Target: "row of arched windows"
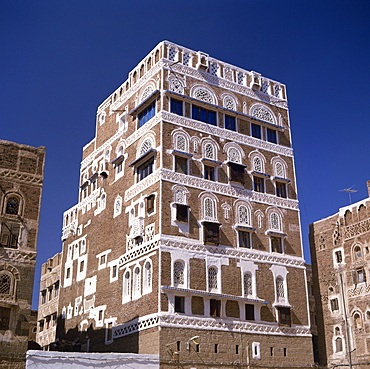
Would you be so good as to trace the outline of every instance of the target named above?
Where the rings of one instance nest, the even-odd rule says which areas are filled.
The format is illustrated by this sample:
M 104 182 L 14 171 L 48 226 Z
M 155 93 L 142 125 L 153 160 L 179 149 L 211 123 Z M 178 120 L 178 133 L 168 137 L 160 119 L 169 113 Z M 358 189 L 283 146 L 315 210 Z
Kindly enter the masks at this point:
M 152 265 L 151 261 L 147 260 L 142 267 L 139 265 L 134 266 L 132 270 L 130 268 L 126 269 L 123 275 L 123 302 L 125 302 L 136 299 L 152 291 Z

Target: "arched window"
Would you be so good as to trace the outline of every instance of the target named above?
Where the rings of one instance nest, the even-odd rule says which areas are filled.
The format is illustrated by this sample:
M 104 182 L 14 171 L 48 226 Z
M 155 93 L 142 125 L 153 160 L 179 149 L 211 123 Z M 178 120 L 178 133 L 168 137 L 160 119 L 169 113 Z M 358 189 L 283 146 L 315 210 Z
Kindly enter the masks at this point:
M 128 269 L 124 275 L 124 279 L 123 294 L 124 301 L 126 301 L 130 300 L 131 281 L 131 274 L 129 270 Z
M 154 89 L 152 85 L 148 85 L 144 90 L 141 97 L 141 101 L 144 101 L 146 99 L 153 93 Z
M 271 123 L 275 124 L 272 114 L 265 108 L 261 107 L 257 107 L 253 109 L 252 116 L 258 119 Z
M 11 289 L 12 279 L 10 275 L 6 273 L 4 273 L 0 275 L 0 294 L 10 295 L 11 293 Z
M 174 264 L 173 269 L 174 283 L 175 287 L 176 285 L 180 285 L 185 283 L 184 268 L 185 270 L 184 262 L 182 261 L 176 261 Z
M 117 196 L 116 200 L 115 198 L 114 209 L 114 217 L 115 217 L 121 214 L 122 210 L 122 200 L 121 196 Z
M 6 205 L 6 211 L 5 209 L 6 214 L 13 215 L 17 215 L 19 212 L 19 198 L 14 196 L 12 196 L 8 198 Z
M 281 178 L 286 178 L 284 165 L 280 162 L 276 162 L 274 168 L 275 176 Z
M 182 134 L 177 134 L 175 137 L 175 149 L 179 151 L 186 152 L 188 152 L 188 142 L 186 137 Z
M 216 220 L 216 217 L 214 200 L 208 197 L 204 199 L 204 219 L 207 220 Z
M 359 329 L 362 328 L 361 316 L 360 315 L 357 311 L 353 316 L 355 328 Z
M 214 145 L 211 143 L 206 143 L 204 147 L 204 151 L 203 156 L 208 159 L 215 160 L 216 160 L 215 149 Z
M 228 158 L 228 161 L 236 163 L 241 164 L 242 160 L 241 159 L 241 155 L 239 150 L 233 147 L 230 147 L 227 154 Z
M 356 245 L 354 249 L 354 253 L 355 259 L 359 259 L 362 258 L 362 251 L 360 246 L 358 245 Z
M 133 297 L 139 297 L 141 294 L 141 276 L 140 269 L 138 266 L 134 269 L 133 278 Z
M 147 261 L 144 266 L 144 288 L 145 292 L 149 292 L 152 288 L 152 266 L 150 262 L 148 261 Z
M 223 106 L 228 109 L 232 110 L 236 110 L 236 105 L 235 101 L 232 97 L 228 96 L 225 96 L 223 99 Z
M 183 94 L 184 90 L 184 87 L 182 82 L 177 78 L 173 78 L 169 80 L 169 90 L 180 94 Z
M 216 267 L 215 267 L 212 266 L 208 268 L 208 287 L 209 291 L 214 290 L 218 288 L 218 272 Z
M 272 230 L 282 231 L 281 230 L 281 221 L 280 216 L 276 213 L 275 212 L 270 215 L 270 225 Z
M 285 294 L 284 283 L 284 279 L 280 276 L 276 278 L 276 293 L 277 301 L 281 302 L 285 301 Z
M 239 224 L 248 225 L 250 224 L 250 214 L 249 210 L 246 206 L 242 205 L 238 207 L 238 222 Z
M 341 337 L 337 337 L 335 340 L 335 352 L 342 352 L 343 350 L 343 346 L 342 339 Z
M 335 327 L 335 331 L 334 332 L 335 336 L 340 336 L 340 328 L 339 327 Z
M 198 89 L 194 91 L 193 97 L 199 100 L 209 103 L 213 104 L 214 102 L 214 100 L 212 94 L 207 90 L 202 88 L 198 88 Z
M 245 296 L 249 296 L 253 295 L 252 281 L 252 277 L 251 273 L 245 273 L 244 276 L 244 294 Z
M 253 171 L 259 172 L 262 173 L 264 172 L 263 162 L 259 156 L 255 156 L 253 159 Z
M 152 140 L 148 139 L 146 139 L 142 144 L 140 148 L 139 155 L 140 156 L 141 156 L 151 149 L 153 146 Z

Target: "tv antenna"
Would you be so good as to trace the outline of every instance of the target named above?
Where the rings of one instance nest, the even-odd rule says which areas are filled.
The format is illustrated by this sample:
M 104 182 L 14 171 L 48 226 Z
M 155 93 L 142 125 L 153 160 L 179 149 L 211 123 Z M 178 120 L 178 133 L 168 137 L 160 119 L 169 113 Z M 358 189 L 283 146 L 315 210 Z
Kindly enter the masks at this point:
M 349 188 L 343 189 L 339 191 L 343 192 L 347 192 L 349 196 L 350 205 L 352 204 L 351 195 L 351 193 L 355 193 L 359 191 L 358 190 L 354 190 L 352 188 L 356 185 L 354 185 Z

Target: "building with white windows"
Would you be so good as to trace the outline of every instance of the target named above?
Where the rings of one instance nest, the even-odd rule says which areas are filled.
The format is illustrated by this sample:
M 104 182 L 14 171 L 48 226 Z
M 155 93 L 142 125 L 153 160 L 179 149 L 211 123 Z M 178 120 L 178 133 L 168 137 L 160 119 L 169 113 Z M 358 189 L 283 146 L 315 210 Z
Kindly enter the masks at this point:
M 318 221 L 310 225 L 310 243 L 312 258 L 313 279 L 314 293 L 316 302 L 318 335 L 317 348 L 320 355 L 320 364 L 327 365 L 351 364 L 358 368 L 368 368 L 370 364 L 370 287 L 367 283 L 370 279 L 370 180 L 367 184 L 369 197 L 356 203 L 339 209 L 338 213 Z
M 34 313 L 31 309 L 34 273 L 36 261 L 36 248 L 44 170 L 45 148 L 41 146 L 37 148 L 0 139 L 0 362 L 5 366 L 20 367 L 25 364 L 25 355 L 35 322 Z
M 293 155 L 285 85 L 253 72 L 220 61 L 203 52 L 198 52 L 164 41 L 159 44 L 130 72 L 127 80 L 100 105 L 97 112 L 96 137 L 83 148 L 79 202 L 64 213 L 62 239 L 61 282 L 56 333 L 59 349 L 64 346 L 95 351 L 159 354 L 161 367 L 197 368 L 206 365 L 225 368 L 252 366 L 299 368 L 313 363 L 305 263 L 302 249 Z

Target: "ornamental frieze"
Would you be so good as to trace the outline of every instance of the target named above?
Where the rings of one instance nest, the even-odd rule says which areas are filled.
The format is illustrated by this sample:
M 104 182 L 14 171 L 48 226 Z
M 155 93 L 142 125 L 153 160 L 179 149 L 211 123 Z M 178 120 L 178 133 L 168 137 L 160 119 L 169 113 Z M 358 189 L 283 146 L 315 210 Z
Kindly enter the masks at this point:
M 347 239 L 352 238 L 356 236 L 370 231 L 370 218 L 352 225 L 347 226 L 344 231 L 344 239 Z

